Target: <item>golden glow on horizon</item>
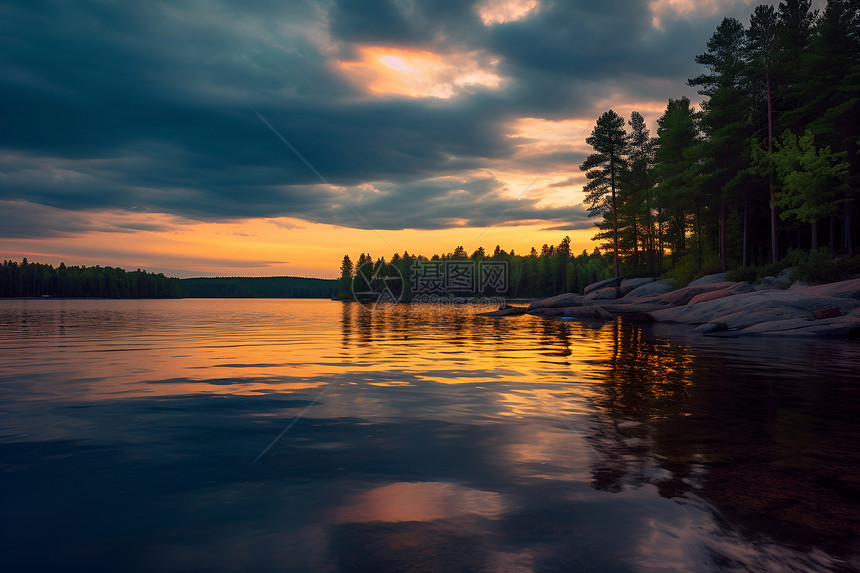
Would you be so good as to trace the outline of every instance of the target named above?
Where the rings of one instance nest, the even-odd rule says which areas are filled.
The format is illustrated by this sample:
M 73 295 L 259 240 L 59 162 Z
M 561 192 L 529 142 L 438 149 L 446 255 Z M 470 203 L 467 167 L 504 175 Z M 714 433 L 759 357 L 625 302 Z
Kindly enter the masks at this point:
M 89 231 L 64 236 L 35 239 L 3 239 L 1 258 L 19 260 L 25 257 L 32 261 L 51 264 L 116 266 L 130 270 L 138 268 L 174 276 L 171 271 L 181 271 L 180 276 L 273 276 L 282 275 L 336 278 L 344 253 L 355 261 L 361 252 L 389 259 L 394 252 L 426 255 L 449 253 L 458 245 L 464 246 L 470 253 L 482 245 L 489 255 L 497 244 L 507 251 L 514 249 L 517 254 L 527 254 L 532 246 L 539 249 L 543 243 L 557 245 L 565 235 L 571 236 L 573 251 L 592 250 L 591 238 L 595 229 L 570 231 L 546 230 L 547 224 L 480 228 L 471 227 L 433 230 L 363 230 L 309 222 L 289 218 L 251 219 L 232 222 L 195 222 L 164 214 L 91 213 L 87 216 L 104 228 L 115 228 L 120 219 L 133 220 L 140 228 L 151 224 L 155 229 L 124 232 Z
M 481 58 L 477 52 L 440 54 L 424 50 L 378 46 L 358 47 L 358 61 L 341 61 L 336 64 L 347 76 L 370 92 L 379 95 L 394 95 L 421 98 L 429 97 L 447 99 L 471 85 L 494 89 L 500 88 L 502 78 L 493 71 L 496 61 Z
M 485 25 L 498 24 L 512 22 L 525 18 L 537 9 L 539 5 L 537 0 L 483 0 L 476 7 L 478 13 Z

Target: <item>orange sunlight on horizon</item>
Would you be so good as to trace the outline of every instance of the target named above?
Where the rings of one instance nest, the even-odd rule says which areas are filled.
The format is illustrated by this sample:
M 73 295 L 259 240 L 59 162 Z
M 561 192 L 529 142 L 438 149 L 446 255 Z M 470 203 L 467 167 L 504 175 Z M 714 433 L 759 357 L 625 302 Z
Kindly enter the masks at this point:
M 590 240 L 596 230 L 546 230 L 546 225 L 535 224 L 512 227 L 462 228 L 430 230 L 362 230 L 287 218 L 269 219 L 253 219 L 231 222 L 195 222 L 161 214 L 135 214 L 136 220 L 156 223 L 165 229 L 120 233 L 116 232 L 90 231 L 58 237 L 34 239 L 19 238 L 3 240 L 3 257 L 19 261 L 26 256 L 30 261 L 56 265 L 112 266 L 132 270 L 139 268 L 172 276 L 300 276 L 336 279 L 343 256 L 347 253 L 354 262 L 361 252 L 389 259 L 394 252 L 426 255 L 449 253 L 460 244 L 470 253 L 482 245 L 490 255 L 497 244 L 507 251 L 514 249 L 517 254 L 527 254 L 532 246 L 539 250 L 543 243 L 557 245 L 565 235 L 570 235 L 574 252 L 594 249 Z M 103 212 L 106 221 L 118 215 Z

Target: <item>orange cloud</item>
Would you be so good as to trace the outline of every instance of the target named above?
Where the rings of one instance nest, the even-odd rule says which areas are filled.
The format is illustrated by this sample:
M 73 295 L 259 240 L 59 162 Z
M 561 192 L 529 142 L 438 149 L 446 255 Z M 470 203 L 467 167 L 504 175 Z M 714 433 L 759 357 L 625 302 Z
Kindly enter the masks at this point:
M 539 7 L 537 0 L 484 0 L 476 6 L 477 11 L 482 20 L 485 25 L 489 25 L 516 21 L 524 18 L 534 11 Z
M 498 179 L 505 182 L 507 188 L 513 196 L 521 195 L 540 199 L 539 206 L 544 207 L 580 204 L 583 200 L 582 187 L 587 180 L 579 169 L 579 162 L 570 160 L 569 153 L 587 153 L 592 150 L 585 142 L 585 138 L 589 135 L 594 123 L 591 119 L 550 120 L 541 118 L 520 118 L 507 125 L 507 136 L 517 140 L 517 153 L 501 168 L 493 168 L 493 175 Z M 558 156 L 551 160 L 553 154 Z M 537 163 L 543 166 L 536 168 Z
M 519 118 L 509 125 L 509 137 L 524 139 L 518 146 L 519 150 L 518 154 L 524 157 L 559 152 L 568 152 L 572 151 L 586 153 L 592 150 L 585 142 L 594 126 L 596 119 L 582 119 L 550 120 L 539 118 Z
M 359 58 L 355 61 L 338 62 L 337 66 L 349 77 L 368 91 L 380 95 L 396 95 L 418 98 L 429 97 L 447 99 L 472 86 L 498 89 L 503 79 L 494 72 L 495 61 L 484 58 L 477 52 L 440 54 L 424 50 L 371 46 L 358 49 Z

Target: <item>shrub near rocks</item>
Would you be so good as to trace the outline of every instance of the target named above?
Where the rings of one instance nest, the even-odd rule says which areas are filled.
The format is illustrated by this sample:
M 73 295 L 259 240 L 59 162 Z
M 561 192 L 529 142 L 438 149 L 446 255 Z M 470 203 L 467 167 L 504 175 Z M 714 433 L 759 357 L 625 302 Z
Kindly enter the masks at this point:
M 826 249 L 822 249 L 812 252 L 796 249 L 792 249 L 781 261 L 774 265 L 742 267 L 729 271 L 726 276 L 727 280 L 755 283 L 772 283 L 767 286 L 776 286 L 774 282 L 780 282 L 778 288 L 785 288 L 784 284 L 799 281 L 816 284 L 837 282 L 846 280 L 860 273 L 860 255 L 852 257 L 832 257 Z M 779 280 L 780 274 L 784 280 Z

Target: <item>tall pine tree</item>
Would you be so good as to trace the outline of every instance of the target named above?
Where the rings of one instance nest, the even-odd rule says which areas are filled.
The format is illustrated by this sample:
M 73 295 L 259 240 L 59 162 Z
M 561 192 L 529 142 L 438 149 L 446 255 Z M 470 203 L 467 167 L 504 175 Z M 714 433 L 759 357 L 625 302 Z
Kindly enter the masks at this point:
M 625 120 L 614 111 L 610 109 L 599 117 L 591 134 L 586 141 L 594 150 L 579 167 L 586 172 L 588 183 L 583 187 L 586 194 L 585 202 L 589 205 L 589 215 L 609 215 L 612 222 L 612 229 L 615 277 L 619 276 L 618 252 L 619 248 L 618 230 L 619 188 L 622 175 L 627 167 L 628 137 L 624 128 Z

